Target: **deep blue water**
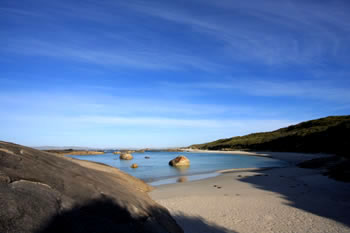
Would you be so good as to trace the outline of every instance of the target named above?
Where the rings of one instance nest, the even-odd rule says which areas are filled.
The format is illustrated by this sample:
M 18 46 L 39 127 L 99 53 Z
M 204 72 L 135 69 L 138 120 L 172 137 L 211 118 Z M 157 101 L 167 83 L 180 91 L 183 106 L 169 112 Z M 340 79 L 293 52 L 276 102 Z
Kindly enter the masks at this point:
M 234 168 L 276 167 L 285 165 L 285 162 L 268 158 L 252 156 L 242 155 L 225 154 L 181 152 L 147 152 L 143 153 L 133 153 L 134 160 L 120 160 L 119 155 L 115 155 L 111 153 L 106 153 L 102 155 L 68 155 L 71 157 L 83 160 L 93 161 L 103 163 L 117 168 L 132 175 L 152 184 L 161 184 L 160 180 L 168 181 L 164 183 L 173 183 L 175 179 L 168 179 L 171 178 L 185 176 L 190 177 L 189 180 L 206 178 L 208 176 L 213 176 L 215 171 L 220 170 Z M 189 158 L 191 164 L 189 168 L 185 169 L 179 169 L 169 166 L 168 162 L 179 155 L 183 155 Z M 132 163 L 136 163 L 140 166 L 136 169 L 130 168 Z M 149 156 L 151 159 L 145 159 L 145 156 Z

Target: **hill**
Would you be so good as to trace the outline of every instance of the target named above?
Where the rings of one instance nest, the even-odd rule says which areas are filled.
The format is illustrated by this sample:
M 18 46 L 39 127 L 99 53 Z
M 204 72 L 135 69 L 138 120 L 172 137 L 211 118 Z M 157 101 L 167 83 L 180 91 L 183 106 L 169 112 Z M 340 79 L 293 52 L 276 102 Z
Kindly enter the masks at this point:
M 172 233 L 179 233 L 184 232 L 172 218 L 167 210 L 149 198 L 147 194 L 152 188 L 142 181 L 107 165 L 67 158 L 62 155 L 53 154 L 14 144 L 0 141 L 0 232 L 15 233 L 22 232 L 33 233 L 60 232 L 81 233 L 98 232 L 102 233 L 113 232 L 123 232 L 134 233 L 138 232 L 153 233 L 163 232 Z
M 321 153 L 330 153 L 350 157 L 349 141 L 350 137 L 350 115 L 345 116 L 332 116 L 304 122 L 284 128 L 279 129 L 271 132 L 255 133 L 244 136 L 241 136 L 224 139 L 202 144 L 191 145 L 190 148 L 212 150 L 244 150 L 267 151 L 294 152 Z

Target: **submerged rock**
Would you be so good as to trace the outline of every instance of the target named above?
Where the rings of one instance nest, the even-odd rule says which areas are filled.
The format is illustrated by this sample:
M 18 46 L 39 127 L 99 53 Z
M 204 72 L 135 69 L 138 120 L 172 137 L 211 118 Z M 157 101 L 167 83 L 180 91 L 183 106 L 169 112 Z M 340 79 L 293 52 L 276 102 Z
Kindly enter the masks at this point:
M 131 168 L 138 168 L 138 164 L 135 163 L 131 165 Z
M 100 232 L 98 233 L 121 232 L 134 233 L 138 232 L 151 233 L 183 233 L 183 231 L 172 218 L 167 210 L 149 198 L 146 192 L 152 189 L 149 185 L 138 179 L 122 172 L 118 169 L 102 164 L 79 160 L 55 154 L 49 153 L 18 145 L 0 141 L 0 232 L 13 233 L 23 232 L 30 233 L 56 233 L 60 232 L 81 233 Z
M 169 161 L 169 165 L 172 166 L 177 167 L 186 166 L 190 166 L 190 161 L 187 157 L 183 156 L 179 156 L 173 159 L 174 160 Z
M 150 157 L 149 156 L 145 156 L 145 159 L 150 159 Z
M 179 183 L 187 182 L 188 181 L 187 177 L 179 177 L 176 181 Z
M 120 155 L 120 159 L 125 160 L 132 160 L 133 158 L 133 156 L 132 155 L 127 153 L 124 153 Z

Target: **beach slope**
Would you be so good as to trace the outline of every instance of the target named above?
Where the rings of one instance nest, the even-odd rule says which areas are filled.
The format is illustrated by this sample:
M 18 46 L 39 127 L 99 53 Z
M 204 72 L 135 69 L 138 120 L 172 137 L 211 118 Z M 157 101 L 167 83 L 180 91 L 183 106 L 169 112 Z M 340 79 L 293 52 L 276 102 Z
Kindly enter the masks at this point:
M 169 209 L 171 213 L 186 232 L 216 233 L 233 232 L 245 233 L 278 232 L 309 232 L 313 233 L 338 232 L 350 232 L 350 184 L 333 180 L 323 175 L 317 170 L 298 168 L 296 164 L 306 159 L 322 156 L 320 155 L 281 153 L 267 153 L 265 155 L 285 160 L 290 163 L 289 167 L 257 170 L 250 169 L 235 171 L 227 171 L 217 177 L 191 182 L 159 186 L 151 193 L 151 197 L 161 204 Z M 197 219 L 197 221 L 187 222 L 188 218 Z

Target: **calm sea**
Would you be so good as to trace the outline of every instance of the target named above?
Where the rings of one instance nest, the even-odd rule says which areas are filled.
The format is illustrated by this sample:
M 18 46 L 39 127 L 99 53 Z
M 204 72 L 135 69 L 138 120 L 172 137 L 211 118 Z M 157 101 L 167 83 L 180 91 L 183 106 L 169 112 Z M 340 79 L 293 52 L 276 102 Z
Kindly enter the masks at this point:
M 106 153 L 102 155 L 69 155 L 69 157 L 103 163 L 117 168 L 143 180 L 153 185 L 157 185 L 176 182 L 177 178 L 182 177 L 186 177 L 187 180 L 196 180 L 210 177 L 218 175 L 215 171 L 233 168 L 248 168 L 275 167 L 284 166 L 285 162 L 268 158 L 242 155 L 207 153 L 177 152 L 146 152 L 144 153 L 133 153 L 134 160 L 120 160 L 118 155 L 111 153 Z M 179 169 L 169 166 L 168 162 L 179 155 L 183 155 L 190 159 L 191 164 L 189 168 L 185 169 Z M 129 167 L 134 163 L 138 163 L 139 167 L 135 169 Z M 149 159 L 145 159 L 145 155 L 151 158 Z

